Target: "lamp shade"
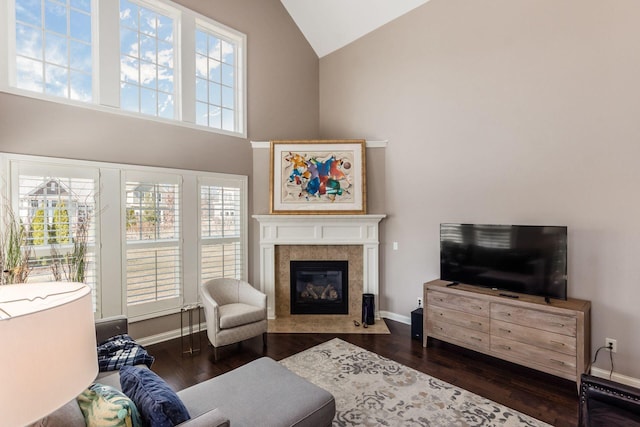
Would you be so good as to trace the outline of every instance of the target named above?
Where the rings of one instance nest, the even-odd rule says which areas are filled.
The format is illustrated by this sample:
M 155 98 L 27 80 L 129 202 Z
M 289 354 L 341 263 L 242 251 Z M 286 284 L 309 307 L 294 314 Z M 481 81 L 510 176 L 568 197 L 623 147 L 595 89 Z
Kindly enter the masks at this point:
M 58 409 L 81 393 L 95 379 L 98 370 L 95 331 L 91 292 L 86 284 L 67 282 L 49 282 L 0 286 L 0 417 L 2 426 L 22 426 L 32 423 Z

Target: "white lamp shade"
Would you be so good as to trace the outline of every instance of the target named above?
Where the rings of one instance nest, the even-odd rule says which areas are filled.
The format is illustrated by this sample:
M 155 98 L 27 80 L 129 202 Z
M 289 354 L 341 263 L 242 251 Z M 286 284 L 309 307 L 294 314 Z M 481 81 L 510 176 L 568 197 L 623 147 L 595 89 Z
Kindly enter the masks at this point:
M 32 423 L 58 409 L 81 393 L 95 379 L 98 370 L 94 319 L 90 287 L 81 283 L 57 282 L 0 286 L 0 396 L 0 417 L 2 426 L 22 426 Z

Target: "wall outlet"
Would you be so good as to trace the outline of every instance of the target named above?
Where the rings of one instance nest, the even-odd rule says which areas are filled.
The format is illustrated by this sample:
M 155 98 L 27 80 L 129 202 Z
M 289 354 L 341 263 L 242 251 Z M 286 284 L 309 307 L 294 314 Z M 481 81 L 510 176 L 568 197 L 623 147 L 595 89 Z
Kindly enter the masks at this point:
M 611 351 L 614 353 L 618 352 L 617 351 L 617 340 L 615 339 L 609 338 L 605 338 L 605 347 L 611 347 Z
M 417 298 L 418 308 L 424 307 L 423 306 L 423 297 L 419 297 Z

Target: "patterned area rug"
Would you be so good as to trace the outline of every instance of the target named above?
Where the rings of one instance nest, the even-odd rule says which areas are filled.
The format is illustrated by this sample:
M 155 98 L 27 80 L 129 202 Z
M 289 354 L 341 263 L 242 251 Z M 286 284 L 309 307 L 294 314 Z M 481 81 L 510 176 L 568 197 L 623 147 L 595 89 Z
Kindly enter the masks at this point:
M 504 406 L 363 349 L 336 338 L 285 359 L 280 362 L 290 370 L 332 393 L 335 398 L 337 411 L 332 426 L 525 426 L 549 426 L 547 424 Z

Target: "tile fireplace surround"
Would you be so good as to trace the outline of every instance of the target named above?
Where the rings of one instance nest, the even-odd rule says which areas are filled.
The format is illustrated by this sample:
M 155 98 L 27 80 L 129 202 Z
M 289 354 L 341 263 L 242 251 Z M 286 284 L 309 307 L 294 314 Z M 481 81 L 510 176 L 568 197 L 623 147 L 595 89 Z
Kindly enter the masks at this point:
M 361 247 L 361 277 L 352 277 L 351 266 L 349 273 L 349 281 L 362 284 L 358 292 L 350 296 L 350 312 L 356 304 L 361 303 L 361 293 L 374 293 L 376 310 L 375 317 L 379 318 L 378 308 L 379 280 L 379 223 L 386 215 L 369 214 L 371 215 L 256 215 L 252 216 L 260 223 L 260 277 L 261 291 L 267 294 L 268 318 L 275 319 L 288 304 L 284 302 L 289 297 L 277 295 L 277 283 L 283 280 L 278 278 L 279 271 L 276 271 L 277 254 L 283 252 L 276 249 L 281 246 L 286 253 L 291 253 L 290 246 L 307 246 L 299 254 L 327 253 L 323 250 L 313 250 L 312 246 L 335 246 L 337 253 L 344 252 L 339 248 L 356 245 Z M 294 258 L 287 256 L 287 261 Z M 321 257 L 326 260 L 326 255 Z

